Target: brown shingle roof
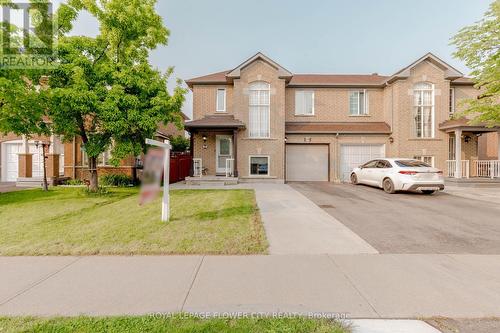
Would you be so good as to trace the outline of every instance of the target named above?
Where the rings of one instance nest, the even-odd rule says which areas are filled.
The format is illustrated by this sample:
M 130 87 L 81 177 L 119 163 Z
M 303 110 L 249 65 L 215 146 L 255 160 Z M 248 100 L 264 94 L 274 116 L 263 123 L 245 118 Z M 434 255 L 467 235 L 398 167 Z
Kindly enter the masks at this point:
M 460 77 L 462 78 L 458 78 L 452 81 L 452 84 L 456 84 L 473 85 L 474 83 L 473 79 L 468 77 Z
M 245 128 L 245 124 L 239 120 L 235 119 L 233 115 L 208 115 L 203 118 L 196 120 L 185 122 L 184 127 L 187 129 L 200 129 L 204 128 L 208 129 L 212 128 L 214 129 L 221 128 L 219 129 L 226 128 L 230 128 L 234 129 L 241 128 Z
M 203 76 L 193 78 L 185 81 L 188 86 L 190 87 L 194 84 L 200 83 L 203 84 L 217 84 L 226 83 L 226 74 L 230 72 L 230 70 L 226 70 L 226 71 L 219 72 L 210 74 Z
M 288 133 L 368 133 L 387 134 L 391 133 L 390 126 L 384 122 L 286 122 L 285 127 L 285 132 Z
M 376 74 L 366 75 L 359 75 L 355 74 L 351 75 L 345 74 L 294 74 L 288 86 L 303 86 L 305 85 L 310 86 L 333 85 L 382 85 L 388 77 Z

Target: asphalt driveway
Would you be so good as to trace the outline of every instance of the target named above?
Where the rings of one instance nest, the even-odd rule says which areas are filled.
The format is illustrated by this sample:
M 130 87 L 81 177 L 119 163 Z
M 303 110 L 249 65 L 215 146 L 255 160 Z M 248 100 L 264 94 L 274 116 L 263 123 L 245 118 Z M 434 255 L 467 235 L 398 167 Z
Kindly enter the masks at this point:
M 288 184 L 303 194 L 362 238 L 381 253 L 428 253 L 445 254 L 449 253 L 474 254 L 500 254 L 500 205 L 493 203 L 460 197 L 440 192 L 430 196 L 416 193 L 387 194 L 379 189 L 361 185 L 322 183 L 300 183 Z

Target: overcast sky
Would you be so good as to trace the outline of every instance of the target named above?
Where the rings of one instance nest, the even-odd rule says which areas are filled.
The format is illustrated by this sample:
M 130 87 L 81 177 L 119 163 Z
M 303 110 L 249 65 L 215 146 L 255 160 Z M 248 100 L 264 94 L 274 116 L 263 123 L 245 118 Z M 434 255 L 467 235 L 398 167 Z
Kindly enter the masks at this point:
M 170 66 L 175 66 L 175 76 L 184 79 L 233 68 L 260 50 L 287 69 L 295 73 L 376 73 L 390 75 L 428 52 L 432 52 L 464 73 L 470 72 L 463 63 L 452 57 L 454 49 L 448 41 L 460 28 L 480 20 L 491 0 L 343 0 L 255 0 L 251 1 L 229 0 L 158 0 L 157 9 L 171 33 L 168 46 L 157 49 L 151 54 L 151 63 L 163 71 Z M 96 21 L 87 14 L 82 14 L 75 27 L 73 34 L 95 35 L 97 31 Z M 191 96 L 188 97 L 184 110 L 187 115 L 191 115 Z

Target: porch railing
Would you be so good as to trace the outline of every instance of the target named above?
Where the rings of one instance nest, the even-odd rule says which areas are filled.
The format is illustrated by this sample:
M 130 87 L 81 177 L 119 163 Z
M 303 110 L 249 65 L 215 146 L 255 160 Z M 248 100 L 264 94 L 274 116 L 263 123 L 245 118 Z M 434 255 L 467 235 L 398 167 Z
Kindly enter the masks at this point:
M 225 162 L 226 163 L 225 168 L 225 176 L 228 177 L 233 177 L 234 175 L 234 158 L 227 158 Z
M 478 177 L 499 178 L 500 176 L 500 160 L 473 160 L 473 171 L 473 175 Z
M 456 160 L 448 160 L 446 161 L 447 169 L 447 177 L 456 178 L 455 176 L 456 166 Z M 469 160 L 461 160 L 461 173 L 462 173 L 461 177 L 456 177 L 459 178 L 469 178 L 470 174 L 469 165 Z
M 193 176 L 196 177 L 201 177 L 202 175 L 202 169 L 203 171 L 202 164 L 202 159 L 200 158 L 193 158 Z

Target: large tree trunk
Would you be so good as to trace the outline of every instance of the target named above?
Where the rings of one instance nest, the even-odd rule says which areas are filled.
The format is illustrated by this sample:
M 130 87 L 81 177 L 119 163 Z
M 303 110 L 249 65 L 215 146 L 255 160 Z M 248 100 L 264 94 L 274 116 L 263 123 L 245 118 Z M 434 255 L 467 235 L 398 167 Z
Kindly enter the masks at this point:
M 93 192 L 97 192 L 98 188 L 98 184 L 97 163 L 97 158 L 95 157 L 90 157 L 89 155 L 88 160 L 90 178 L 89 181 L 90 181 L 89 190 Z

